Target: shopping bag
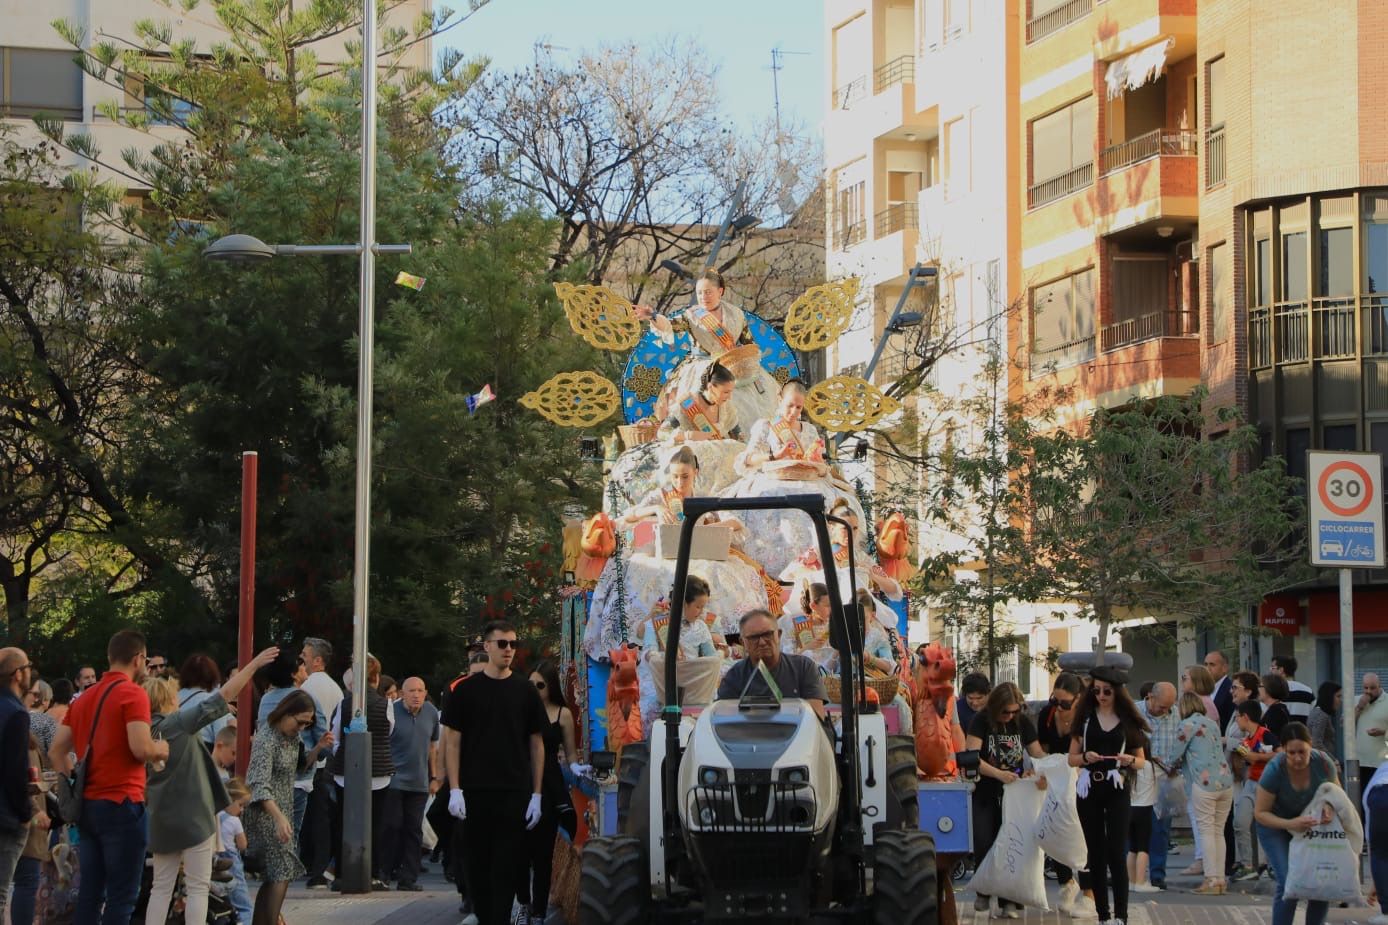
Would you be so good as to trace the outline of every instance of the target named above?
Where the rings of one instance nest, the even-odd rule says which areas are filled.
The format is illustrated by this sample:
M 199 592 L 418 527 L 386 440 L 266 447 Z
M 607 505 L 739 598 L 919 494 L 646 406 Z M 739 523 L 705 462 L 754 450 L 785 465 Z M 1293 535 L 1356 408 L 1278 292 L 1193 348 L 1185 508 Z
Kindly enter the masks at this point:
M 1332 782 L 1321 785 L 1306 811 L 1306 815 L 1319 816 L 1327 805 L 1332 811 L 1330 822 L 1293 835 L 1289 852 L 1288 871 L 1283 893 L 1284 898 L 1348 903 L 1355 905 L 1364 905 L 1359 876 L 1363 831 L 1358 815 L 1343 790 Z
M 1156 800 L 1154 804 L 1154 816 L 1159 819 L 1182 819 L 1187 813 L 1187 799 L 1184 778 L 1179 774 L 1172 776 L 1161 774 L 1158 779 Z
M 1036 771 L 1046 779 L 1047 787 L 1043 794 L 1042 807 L 1036 823 L 1036 835 L 1043 852 L 1060 864 L 1073 869 L 1083 869 L 1087 863 L 1087 850 L 1077 813 L 1076 796 L 1076 769 L 1069 766 L 1067 755 L 1053 755 L 1033 762 Z
M 1003 789 L 1002 827 L 995 841 L 970 882 L 970 887 L 977 894 L 998 897 L 1048 912 L 1044 876 L 1044 857 L 1037 836 L 1037 821 L 1045 796 L 1029 778 L 1005 785 Z

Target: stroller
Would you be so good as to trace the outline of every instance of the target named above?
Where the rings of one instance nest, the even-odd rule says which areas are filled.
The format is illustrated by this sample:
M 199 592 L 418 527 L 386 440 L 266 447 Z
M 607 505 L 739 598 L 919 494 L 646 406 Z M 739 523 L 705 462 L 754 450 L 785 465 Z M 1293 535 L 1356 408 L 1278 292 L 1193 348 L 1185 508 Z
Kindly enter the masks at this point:
M 230 863 L 217 857 L 213 863 L 212 882 L 209 891 L 206 925 L 237 925 L 237 914 L 230 901 L 227 885 L 231 880 Z M 183 874 L 181 870 L 176 881 L 166 925 L 200 925 L 200 923 L 186 923 L 184 914 L 186 891 Z M 143 921 L 147 911 L 153 880 L 153 857 L 147 857 L 141 883 L 141 887 L 132 921 Z

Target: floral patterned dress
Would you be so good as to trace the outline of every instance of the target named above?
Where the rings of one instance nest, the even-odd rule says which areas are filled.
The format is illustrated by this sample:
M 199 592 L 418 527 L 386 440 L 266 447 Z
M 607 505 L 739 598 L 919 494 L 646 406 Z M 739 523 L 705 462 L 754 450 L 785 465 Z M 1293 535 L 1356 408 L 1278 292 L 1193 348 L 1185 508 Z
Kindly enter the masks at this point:
M 247 775 L 247 784 L 251 792 L 251 803 L 243 813 L 243 823 L 248 843 L 248 852 L 263 859 L 266 881 L 275 882 L 293 881 L 304 874 L 305 870 L 294 851 L 292 841 L 283 844 L 276 836 L 274 818 L 262 805 L 262 801 L 273 800 L 287 817 L 293 813 L 293 784 L 300 761 L 302 743 L 298 734 L 285 734 L 265 723 L 254 735 Z
M 1171 760 L 1180 764 L 1187 785 L 1214 792 L 1230 789 L 1233 785 L 1233 775 L 1222 746 L 1223 742 L 1217 723 L 1203 714 L 1194 714 L 1180 723 L 1177 734 L 1177 748 Z

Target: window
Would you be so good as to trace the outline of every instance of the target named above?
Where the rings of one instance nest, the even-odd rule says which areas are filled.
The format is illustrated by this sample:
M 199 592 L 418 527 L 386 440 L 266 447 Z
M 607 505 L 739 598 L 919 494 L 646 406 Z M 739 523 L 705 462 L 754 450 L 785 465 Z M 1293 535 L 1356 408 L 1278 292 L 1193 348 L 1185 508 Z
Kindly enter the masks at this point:
M 1272 276 L 1270 239 L 1265 238 L 1255 241 L 1255 306 L 1266 307 L 1270 305 L 1272 300 Z
M 945 124 L 945 143 L 943 173 L 947 195 L 952 196 L 969 191 L 971 182 L 969 134 L 966 121 L 961 117 Z
M 1357 451 L 1357 427 L 1353 424 L 1327 424 L 1322 426 L 1322 449 L 1344 452 L 1352 452 Z
M 1285 433 L 1286 443 L 1286 451 L 1284 455 L 1287 475 L 1301 482 L 1300 491 L 1304 496 L 1306 489 L 1305 481 L 1308 473 L 1307 468 L 1307 453 L 1311 449 L 1310 438 L 1310 430 L 1306 428 L 1288 428 Z
M 1070 359 L 1087 359 L 1093 355 L 1095 318 L 1092 268 L 1035 288 L 1032 294 L 1032 353 L 1045 363 L 1058 358 L 1046 356 L 1068 351 L 1076 355 Z
M 867 64 L 872 54 L 867 15 L 860 15 L 837 28 L 833 32 L 834 77 L 835 79 L 833 108 L 847 108 L 867 94 Z
M 1350 227 L 1321 229 L 1318 275 L 1318 295 L 1329 297 L 1353 296 L 1354 292 L 1353 265 L 1353 231 Z
M 1229 296 L 1227 290 L 1229 282 L 1229 261 L 1227 244 L 1221 242 L 1208 249 L 1208 277 L 1210 289 L 1209 299 L 1210 311 L 1210 343 L 1218 343 L 1227 339 L 1229 331 Z
M 1281 302 L 1303 302 L 1308 298 L 1307 261 L 1307 232 L 1286 233 L 1282 237 L 1282 283 Z
M 839 191 L 837 204 L 838 216 L 836 239 L 838 247 L 842 249 L 857 243 L 863 239 L 866 229 L 865 210 L 865 181 L 859 181 Z
M 944 19 L 944 34 L 946 39 L 968 30 L 968 0 L 942 0 Z
M 1225 58 L 1221 56 L 1208 62 L 1206 70 L 1206 85 L 1207 127 L 1212 129 L 1222 126 L 1226 119 Z
M 1031 125 L 1032 139 L 1032 154 L 1031 175 L 1033 184 L 1065 174 L 1087 164 L 1093 166 L 1094 99 L 1091 95 L 1058 111 L 1034 120 Z
M 82 118 L 82 72 L 70 51 L 14 48 L 0 48 L 0 115 L 8 117 L 30 117 L 42 114 L 74 121 Z
M 1366 255 L 1365 253 L 1366 291 L 1372 293 L 1388 292 L 1388 223 L 1370 221 L 1365 226 Z

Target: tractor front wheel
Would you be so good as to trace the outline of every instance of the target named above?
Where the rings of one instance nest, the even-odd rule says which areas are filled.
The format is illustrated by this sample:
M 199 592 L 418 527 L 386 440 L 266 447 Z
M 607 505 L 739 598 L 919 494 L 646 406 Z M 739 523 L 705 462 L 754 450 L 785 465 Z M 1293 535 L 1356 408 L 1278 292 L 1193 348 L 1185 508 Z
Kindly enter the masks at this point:
M 650 896 L 649 873 L 641 840 L 631 836 L 589 838 L 583 849 L 579 890 L 578 919 L 581 925 L 641 925 L 647 921 Z
M 881 831 L 876 837 L 873 848 L 873 920 L 876 925 L 936 925 L 938 918 L 937 876 L 934 840 L 929 834 L 918 830 Z

